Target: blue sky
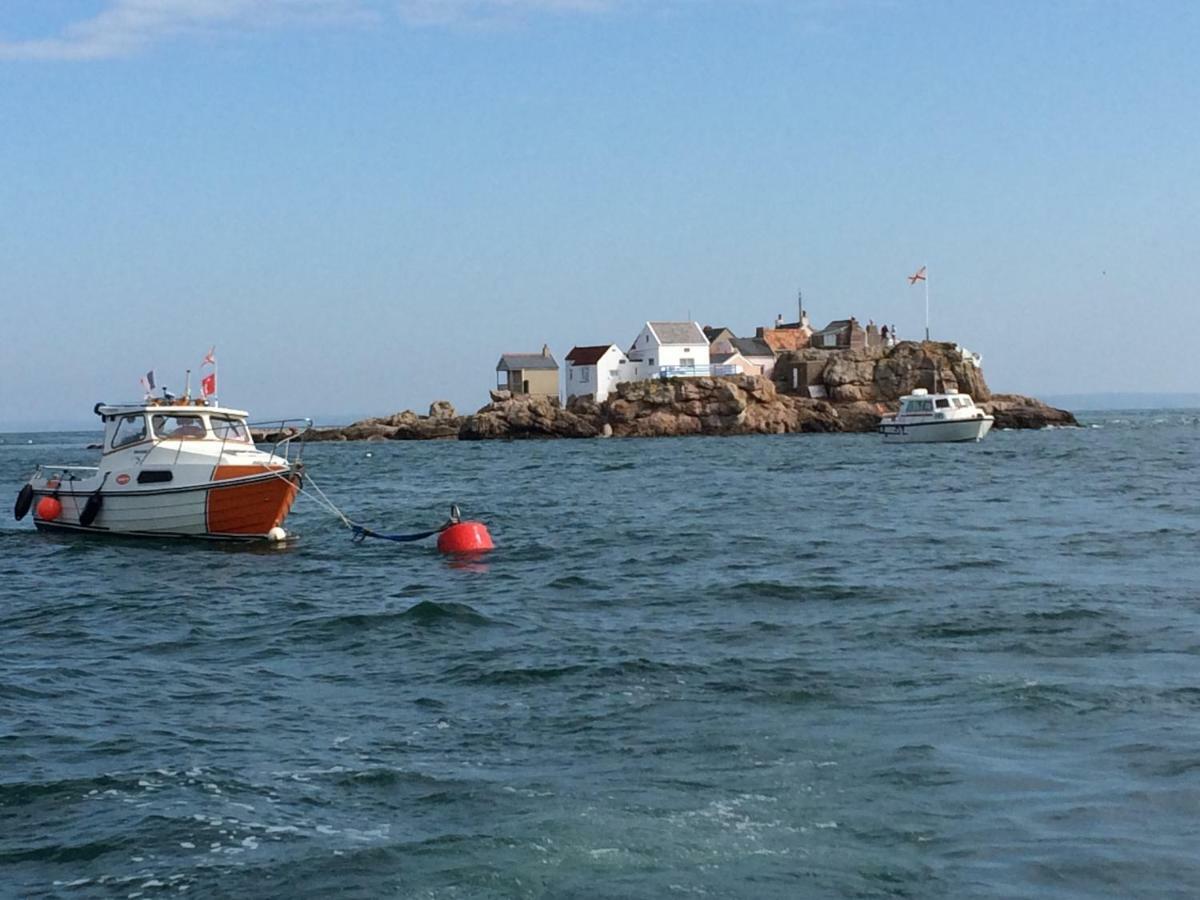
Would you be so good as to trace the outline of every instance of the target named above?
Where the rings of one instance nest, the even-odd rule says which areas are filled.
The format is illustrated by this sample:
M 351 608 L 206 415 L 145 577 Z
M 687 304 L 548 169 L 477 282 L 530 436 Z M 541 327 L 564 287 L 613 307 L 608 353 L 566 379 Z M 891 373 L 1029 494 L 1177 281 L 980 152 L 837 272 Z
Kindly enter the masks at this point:
M 798 287 L 818 324 L 851 314 L 897 325 L 902 338 L 922 333 L 923 295 L 903 278 L 925 262 L 931 270 L 934 335 L 981 351 L 992 389 L 1048 394 L 1114 390 L 1189 391 L 1199 383 L 1196 251 L 1200 228 L 1200 6 L 1182 3 L 1062 2 L 956 3 L 742 0 L 6 0 L 0 12 L 0 430 L 88 421 L 93 402 L 136 397 L 138 376 L 151 366 L 173 388 L 213 343 L 221 363 L 222 399 L 261 414 L 315 414 L 327 420 L 424 406 L 440 397 L 472 410 L 485 402 L 500 352 L 632 340 L 645 319 L 691 318 L 745 332 L 793 310 Z

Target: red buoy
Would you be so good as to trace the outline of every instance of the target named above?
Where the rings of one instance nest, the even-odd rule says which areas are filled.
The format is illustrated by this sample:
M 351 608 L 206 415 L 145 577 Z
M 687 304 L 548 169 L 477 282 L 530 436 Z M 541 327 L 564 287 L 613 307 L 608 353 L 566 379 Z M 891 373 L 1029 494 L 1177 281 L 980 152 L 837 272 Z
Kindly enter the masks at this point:
M 55 497 L 51 496 L 47 496 L 40 499 L 35 509 L 35 514 L 37 518 L 50 521 L 56 520 L 61 515 L 62 509 L 62 503 Z
M 450 526 L 439 534 L 437 544 L 439 552 L 450 554 L 462 554 L 481 553 L 494 549 L 494 545 L 486 526 L 479 522 L 461 522 Z

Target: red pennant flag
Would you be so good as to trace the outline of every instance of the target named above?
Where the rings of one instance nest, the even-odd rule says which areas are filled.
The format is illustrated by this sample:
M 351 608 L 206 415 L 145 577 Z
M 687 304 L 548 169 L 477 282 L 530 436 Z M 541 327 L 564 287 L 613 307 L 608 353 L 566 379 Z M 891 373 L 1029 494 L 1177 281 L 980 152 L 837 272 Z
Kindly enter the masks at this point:
M 908 277 L 910 285 L 914 285 L 919 281 L 926 281 L 926 266 L 922 266 L 916 273 Z
M 204 376 L 201 380 L 201 389 L 204 397 L 212 396 L 216 394 L 216 372 Z

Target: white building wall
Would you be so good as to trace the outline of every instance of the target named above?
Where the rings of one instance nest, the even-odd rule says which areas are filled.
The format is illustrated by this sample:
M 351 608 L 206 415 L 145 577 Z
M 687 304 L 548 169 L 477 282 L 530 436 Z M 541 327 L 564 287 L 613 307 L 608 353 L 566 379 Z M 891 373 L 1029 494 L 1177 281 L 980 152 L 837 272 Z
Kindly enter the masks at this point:
M 687 365 L 702 366 L 710 366 L 709 345 L 700 334 L 695 344 L 660 344 L 656 335 L 647 323 L 636 338 L 628 356 L 633 371 L 621 380 L 644 380 L 658 377 L 660 370 L 663 366 L 671 367 L 684 365 L 684 360 L 691 360 Z
M 603 402 L 615 388 L 617 383 L 634 379 L 626 375 L 622 375 L 623 370 L 629 365 L 623 366 L 621 361 L 626 358 L 616 346 L 611 346 L 601 358 L 597 365 L 574 366 L 567 362 L 566 387 L 566 397 L 593 395 L 598 402 Z

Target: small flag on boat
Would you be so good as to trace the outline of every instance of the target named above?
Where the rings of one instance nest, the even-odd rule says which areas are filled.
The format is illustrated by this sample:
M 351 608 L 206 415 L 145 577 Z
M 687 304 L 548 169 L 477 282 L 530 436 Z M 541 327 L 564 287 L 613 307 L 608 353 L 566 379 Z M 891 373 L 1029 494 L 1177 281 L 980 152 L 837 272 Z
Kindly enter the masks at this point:
M 216 365 L 215 355 L 215 346 L 213 346 L 204 357 L 202 365 Z
M 139 380 L 146 391 L 148 393 L 156 388 L 154 371 L 153 369 L 149 371 Z
M 203 396 L 208 397 L 216 394 L 216 373 L 214 372 L 203 377 L 201 381 L 201 387 Z
M 914 285 L 919 281 L 926 281 L 926 266 L 922 266 L 917 272 L 907 278 L 911 286 Z

